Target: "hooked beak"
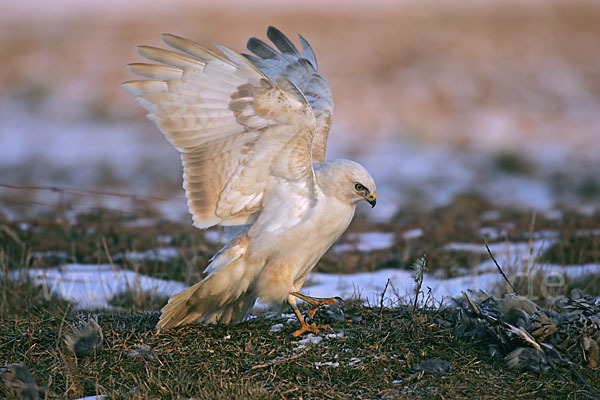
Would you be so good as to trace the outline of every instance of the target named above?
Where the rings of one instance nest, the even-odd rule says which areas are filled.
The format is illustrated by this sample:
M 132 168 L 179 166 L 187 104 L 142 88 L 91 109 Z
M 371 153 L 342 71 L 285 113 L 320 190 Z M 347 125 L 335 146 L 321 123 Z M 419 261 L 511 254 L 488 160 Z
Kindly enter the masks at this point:
M 373 192 L 370 196 L 365 198 L 369 204 L 370 204 L 372 208 L 375 207 L 376 203 L 376 194 L 374 193 Z

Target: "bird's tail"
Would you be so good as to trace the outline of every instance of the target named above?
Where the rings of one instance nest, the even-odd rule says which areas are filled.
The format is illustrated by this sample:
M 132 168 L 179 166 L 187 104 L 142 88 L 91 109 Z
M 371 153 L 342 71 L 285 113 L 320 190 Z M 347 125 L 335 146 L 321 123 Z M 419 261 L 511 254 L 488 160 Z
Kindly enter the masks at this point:
M 245 251 L 239 242 L 225 249 L 217 255 L 207 268 L 208 276 L 193 286 L 170 298 L 167 305 L 162 308 L 162 313 L 156 328 L 163 329 L 196 322 L 220 322 L 225 323 L 241 321 L 252 308 L 256 300 L 256 296 L 249 290 L 256 273 L 243 256 Z

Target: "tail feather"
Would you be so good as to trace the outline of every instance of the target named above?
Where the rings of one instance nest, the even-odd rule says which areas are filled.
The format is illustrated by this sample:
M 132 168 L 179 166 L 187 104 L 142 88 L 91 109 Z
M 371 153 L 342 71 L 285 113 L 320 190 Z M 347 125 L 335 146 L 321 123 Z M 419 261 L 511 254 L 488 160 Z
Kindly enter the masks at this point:
M 211 273 L 206 278 L 180 293 L 170 298 L 168 304 L 163 307 L 161 317 L 157 325 L 160 330 L 196 322 L 221 322 L 225 323 L 241 321 L 250 310 L 256 301 L 256 297 L 252 292 L 251 287 L 257 272 L 256 268 L 252 268 L 241 255 L 239 251 L 234 251 L 234 245 L 216 257 L 207 269 Z M 218 265 L 215 269 L 213 264 Z

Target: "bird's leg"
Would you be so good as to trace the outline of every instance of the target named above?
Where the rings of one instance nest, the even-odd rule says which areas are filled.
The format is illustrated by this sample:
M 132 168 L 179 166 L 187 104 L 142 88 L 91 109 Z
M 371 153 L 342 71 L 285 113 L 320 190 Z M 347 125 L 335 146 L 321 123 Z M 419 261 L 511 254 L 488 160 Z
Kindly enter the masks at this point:
M 324 326 L 318 327 L 314 322 L 309 325 L 305 320 L 298 308 L 296 304 L 296 300 L 295 296 L 292 292 L 288 297 L 288 302 L 290 306 L 291 306 L 301 325 L 300 329 L 297 330 L 292 333 L 293 336 L 296 337 L 306 332 L 309 332 L 317 334 L 321 332 L 319 328 L 324 329 L 328 329 L 328 326 Z
M 313 317 L 318 309 L 324 305 L 329 305 L 337 302 L 337 298 L 333 297 L 329 298 L 318 298 L 312 297 L 296 291 L 290 294 L 297 297 L 311 305 L 311 309 L 308 311 L 307 316 L 311 318 Z

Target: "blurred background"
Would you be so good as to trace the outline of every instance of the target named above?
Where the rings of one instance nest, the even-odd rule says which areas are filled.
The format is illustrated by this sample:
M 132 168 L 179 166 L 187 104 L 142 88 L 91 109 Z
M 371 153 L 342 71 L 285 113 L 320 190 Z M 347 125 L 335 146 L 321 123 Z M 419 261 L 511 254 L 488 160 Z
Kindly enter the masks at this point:
M 279 2 L 274 0 L 213 2 L 184 0 L 168 1 L 27 1 L 5 0 L 0 5 L 0 212 L 7 218 L 33 217 L 61 208 L 75 212 L 88 211 L 100 206 L 128 212 L 146 206 L 171 218 L 188 219 L 181 184 L 181 166 L 178 155 L 119 83 L 131 78 L 124 65 L 142 60 L 133 49 L 138 44 L 161 46 L 160 34 L 168 31 L 208 45 L 212 40 L 242 51 L 249 36 L 265 39 L 266 26 L 274 24 L 297 43 L 297 32 L 307 38 L 317 54 L 320 72 L 328 79 L 334 93 L 335 115 L 328 158 L 344 157 L 360 161 L 372 172 L 378 184 L 377 220 L 386 222 L 400 210 L 433 208 L 449 204 L 458 194 L 473 193 L 499 206 L 538 211 L 551 218 L 566 209 L 589 215 L 598 212 L 600 189 L 600 2 L 591 0 L 545 1 L 387 1 Z

